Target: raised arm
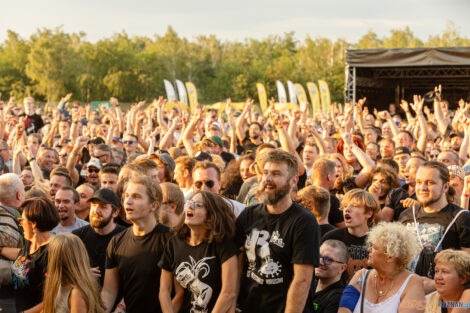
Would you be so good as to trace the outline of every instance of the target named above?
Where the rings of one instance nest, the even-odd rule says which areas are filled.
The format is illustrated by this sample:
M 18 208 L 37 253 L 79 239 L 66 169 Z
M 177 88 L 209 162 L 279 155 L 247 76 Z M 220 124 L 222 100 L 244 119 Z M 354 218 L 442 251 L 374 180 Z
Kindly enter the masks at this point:
M 197 109 L 192 117 L 188 126 L 185 130 L 183 136 L 183 143 L 187 151 L 189 156 L 194 156 L 193 141 L 194 132 L 198 124 L 201 122 L 202 118 L 202 113 L 201 109 Z
M 254 101 L 251 99 L 247 99 L 245 108 L 244 109 L 242 113 L 238 118 L 236 124 L 236 132 L 240 143 L 242 143 L 246 136 L 246 121 L 248 117 L 249 112 L 251 111 L 251 107 Z
M 77 138 L 67 161 L 66 166 L 66 167 L 68 171 L 71 176 L 74 187 L 78 182 L 79 178 L 79 174 L 75 168 L 77 164 L 79 157 L 82 152 L 84 147 L 88 143 L 89 139 L 90 138 L 82 136 Z
M 448 126 L 448 124 L 444 117 L 444 114 L 441 105 L 440 98 L 440 94 L 436 94 L 437 96 L 434 101 L 434 115 L 437 122 L 437 125 L 439 130 L 442 135 L 444 135 Z M 434 89 L 437 91 L 437 88 Z
M 416 116 L 418 120 L 419 126 L 421 130 L 421 133 L 418 139 L 417 146 L 418 150 L 424 153 L 426 148 L 427 141 L 429 134 L 425 118 L 424 117 L 423 111 L 424 99 L 420 96 L 414 95 L 414 102 L 411 106 L 416 113 Z
M 356 185 L 360 188 L 364 187 L 369 179 L 369 176 L 375 168 L 375 162 L 369 157 L 368 157 L 366 153 L 353 142 L 352 136 L 351 132 L 343 134 L 343 139 L 344 143 L 350 146 L 351 150 L 356 157 L 358 161 L 361 165 L 362 169 L 357 176 L 355 180 Z

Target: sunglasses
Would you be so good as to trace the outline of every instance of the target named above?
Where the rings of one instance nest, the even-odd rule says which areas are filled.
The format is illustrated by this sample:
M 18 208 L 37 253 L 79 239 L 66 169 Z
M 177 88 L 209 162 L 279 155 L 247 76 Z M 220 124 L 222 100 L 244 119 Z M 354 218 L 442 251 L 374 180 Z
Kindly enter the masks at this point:
M 199 201 L 187 200 L 185 204 L 187 205 L 185 206 L 191 206 L 193 208 L 202 209 L 200 208 L 205 208 L 205 204 L 204 203 Z
M 209 181 L 198 181 L 194 183 L 195 187 L 199 189 L 202 188 L 203 185 L 207 186 L 208 188 L 212 188 L 215 184 L 216 183 L 212 180 L 207 180 Z
M 87 169 L 88 173 L 99 173 L 100 170 L 98 169 L 89 168 Z
M 340 262 L 328 257 L 320 256 L 320 261 L 321 261 L 326 265 L 330 265 L 334 262 L 341 264 L 344 264 L 344 262 Z
M 134 140 L 133 140 L 128 140 L 123 142 L 126 144 L 133 144 L 138 142 Z

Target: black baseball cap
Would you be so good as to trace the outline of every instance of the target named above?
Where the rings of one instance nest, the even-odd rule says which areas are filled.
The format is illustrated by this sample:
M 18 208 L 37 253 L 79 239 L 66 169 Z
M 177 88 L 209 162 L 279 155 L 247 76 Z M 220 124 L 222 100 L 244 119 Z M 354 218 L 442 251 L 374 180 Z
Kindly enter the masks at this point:
M 104 188 L 95 192 L 92 197 L 88 200 L 88 202 L 92 202 L 95 200 L 100 201 L 100 202 L 113 205 L 120 209 L 121 205 L 119 198 L 115 192 L 109 189 L 105 188 Z

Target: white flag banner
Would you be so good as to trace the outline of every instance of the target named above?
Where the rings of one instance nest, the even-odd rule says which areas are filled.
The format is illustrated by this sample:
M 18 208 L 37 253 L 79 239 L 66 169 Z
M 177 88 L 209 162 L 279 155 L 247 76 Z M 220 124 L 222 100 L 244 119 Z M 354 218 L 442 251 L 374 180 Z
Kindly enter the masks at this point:
M 167 80 L 164 80 L 164 84 L 167 96 L 167 100 L 170 102 L 178 101 L 177 100 L 177 98 L 175 90 L 173 84 Z
M 279 103 L 287 103 L 287 96 L 285 88 L 283 84 L 283 83 L 278 80 L 277 79 L 276 84 L 278 95 L 278 99 Z
M 287 84 L 289 95 L 289 99 L 291 103 L 298 104 L 297 97 L 294 85 L 289 79 L 287 82 Z
M 187 106 L 188 106 L 188 98 L 185 86 L 183 82 L 179 80 L 176 80 L 176 85 L 178 92 L 179 97 L 179 101 L 183 103 Z

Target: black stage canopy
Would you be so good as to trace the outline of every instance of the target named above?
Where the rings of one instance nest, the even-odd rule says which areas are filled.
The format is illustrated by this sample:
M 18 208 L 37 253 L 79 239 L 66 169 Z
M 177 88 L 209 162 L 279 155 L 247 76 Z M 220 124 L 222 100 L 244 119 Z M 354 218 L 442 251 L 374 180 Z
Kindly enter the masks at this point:
M 440 83 L 443 89 L 443 98 L 449 101 L 451 107 L 455 107 L 460 98 L 470 101 L 470 47 L 452 47 L 450 48 L 429 48 L 395 49 L 353 50 L 347 50 L 346 64 L 345 97 L 346 101 L 355 101 L 360 98 L 367 97 L 367 106 L 385 109 L 391 103 L 398 104 L 403 99 L 410 101 L 415 93 L 421 95 L 434 89 Z

